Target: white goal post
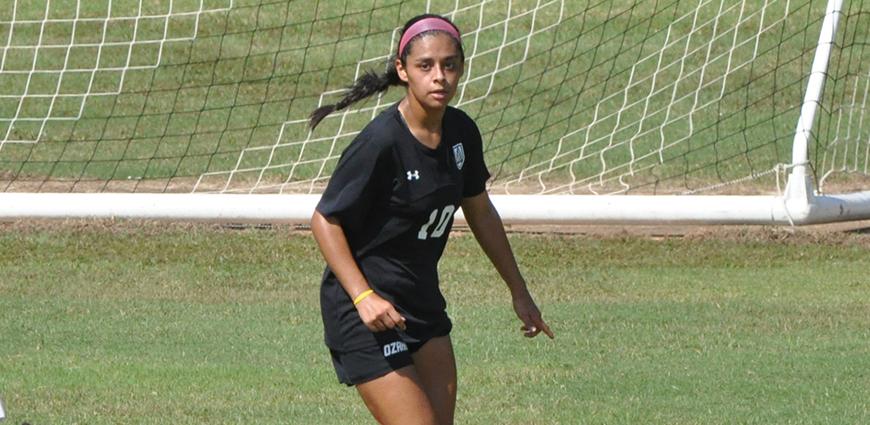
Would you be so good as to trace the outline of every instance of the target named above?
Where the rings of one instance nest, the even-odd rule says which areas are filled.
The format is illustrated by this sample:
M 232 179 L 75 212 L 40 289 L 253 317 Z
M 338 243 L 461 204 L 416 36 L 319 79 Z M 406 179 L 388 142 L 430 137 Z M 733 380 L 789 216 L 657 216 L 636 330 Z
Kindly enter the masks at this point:
M 477 119 L 485 139 L 485 154 L 493 175 L 490 194 L 505 223 L 622 224 L 745 224 L 798 225 L 870 219 L 870 98 L 870 30 L 867 0 L 854 0 L 847 15 L 842 0 L 790 2 L 780 0 L 608 1 L 555 0 L 452 2 L 423 1 L 345 2 L 343 11 L 319 1 L 313 11 L 293 10 L 302 2 L 263 2 L 253 7 L 234 5 L 232 0 L 76 1 L 74 9 L 52 6 L 51 0 L 13 0 L 0 14 L 0 219 L 100 217 L 238 222 L 307 222 L 341 150 L 366 122 L 398 98 L 399 89 L 326 119 L 314 134 L 307 130 L 307 115 L 315 106 L 330 101 L 352 79 L 388 59 L 402 22 L 418 12 L 435 12 L 452 18 L 463 29 L 467 71 L 455 104 Z M 823 193 L 822 184 L 847 176 L 831 184 L 837 194 Z M 851 17 L 843 31 L 843 14 Z

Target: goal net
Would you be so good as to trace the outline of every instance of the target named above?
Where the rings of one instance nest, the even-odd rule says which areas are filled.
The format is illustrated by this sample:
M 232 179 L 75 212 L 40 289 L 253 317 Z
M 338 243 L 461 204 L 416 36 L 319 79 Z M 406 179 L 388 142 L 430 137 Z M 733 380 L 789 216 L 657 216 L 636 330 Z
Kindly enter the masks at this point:
M 369 69 L 381 70 L 395 49 L 402 23 L 422 12 L 445 14 L 461 28 L 466 54 L 466 71 L 454 103 L 477 121 L 483 135 L 486 160 L 491 172 L 490 193 L 514 196 L 547 195 L 678 195 L 706 199 L 718 196 L 783 196 L 788 172 L 804 167 L 810 189 L 840 193 L 870 189 L 867 164 L 870 147 L 870 0 L 847 0 L 832 11 L 826 0 L 387 0 L 383 1 L 165 0 L 10 0 L 0 8 L 0 194 L 224 194 L 317 195 L 326 184 L 342 150 L 372 118 L 404 95 L 399 88 L 326 118 L 313 133 L 306 118 L 318 105 L 334 102 L 349 83 Z M 833 17 L 837 30 L 817 98 L 805 101 L 824 27 Z M 795 153 L 796 128 L 808 103 L 817 111 L 805 125 L 808 142 Z M 216 196 L 238 205 L 238 197 Z

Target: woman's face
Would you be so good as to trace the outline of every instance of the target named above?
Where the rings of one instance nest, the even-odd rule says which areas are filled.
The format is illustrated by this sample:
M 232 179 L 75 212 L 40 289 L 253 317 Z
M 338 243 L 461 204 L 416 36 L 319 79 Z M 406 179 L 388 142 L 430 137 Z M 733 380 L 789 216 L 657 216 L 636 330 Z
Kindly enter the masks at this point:
M 400 78 L 408 84 L 408 100 L 418 103 L 426 109 L 444 109 L 455 95 L 457 86 L 464 69 L 461 53 L 458 49 L 456 41 L 449 35 L 441 32 L 436 32 L 425 34 L 410 45 L 410 50 L 404 65 L 397 59 L 396 66 Z

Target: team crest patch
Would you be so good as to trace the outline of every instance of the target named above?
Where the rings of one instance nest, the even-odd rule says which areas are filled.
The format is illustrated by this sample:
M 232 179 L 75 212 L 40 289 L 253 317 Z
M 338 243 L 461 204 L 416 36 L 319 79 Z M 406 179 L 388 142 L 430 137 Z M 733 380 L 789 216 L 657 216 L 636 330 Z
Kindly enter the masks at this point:
M 464 149 L 462 143 L 459 143 L 453 146 L 453 154 L 456 165 L 459 170 L 462 170 L 465 160 L 465 154 Z

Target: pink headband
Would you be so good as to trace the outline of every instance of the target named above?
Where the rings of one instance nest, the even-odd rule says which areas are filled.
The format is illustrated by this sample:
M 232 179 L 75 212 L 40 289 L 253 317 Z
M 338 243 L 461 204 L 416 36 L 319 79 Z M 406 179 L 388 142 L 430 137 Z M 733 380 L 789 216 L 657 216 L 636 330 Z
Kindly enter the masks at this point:
M 437 30 L 446 32 L 457 40 L 461 42 L 460 36 L 457 30 L 449 23 L 442 19 L 435 17 L 429 17 L 416 22 L 404 33 L 400 41 L 399 50 L 399 56 L 401 56 L 408 42 L 415 37 L 420 34 L 428 31 Z

